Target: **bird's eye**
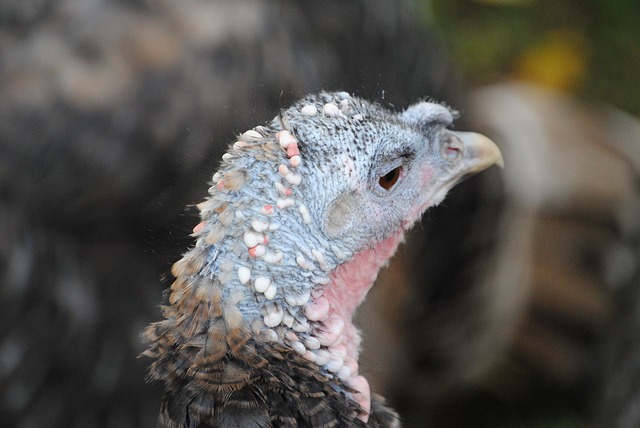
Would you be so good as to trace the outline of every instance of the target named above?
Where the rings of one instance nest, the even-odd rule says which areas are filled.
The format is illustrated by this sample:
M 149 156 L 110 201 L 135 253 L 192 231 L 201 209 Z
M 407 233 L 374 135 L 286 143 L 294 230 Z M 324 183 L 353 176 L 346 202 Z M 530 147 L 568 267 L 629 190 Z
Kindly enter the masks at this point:
M 402 169 L 402 166 L 398 166 L 379 178 L 379 184 L 382 188 L 386 190 L 390 190 L 397 182 L 400 177 Z

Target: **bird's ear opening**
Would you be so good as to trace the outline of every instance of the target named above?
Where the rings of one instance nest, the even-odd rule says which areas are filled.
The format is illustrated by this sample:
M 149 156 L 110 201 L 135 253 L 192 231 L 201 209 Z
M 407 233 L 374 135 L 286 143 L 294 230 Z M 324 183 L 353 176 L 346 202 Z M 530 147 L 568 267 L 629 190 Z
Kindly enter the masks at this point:
M 362 205 L 359 203 L 360 197 L 355 191 L 348 191 L 339 196 L 330 203 L 325 213 L 324 226 L 325 232 L 331 239 L 348 233 L 358 221 L 360 215 L 359 208 Z
M 420 128 L 436 124 L 447 126 L 451 124 L 458 113 L 445 106 L 437 103 L 425 102 L 421 102 L 409 106 L 405 111 L 400 114 L 401 119 L 405 122 L 413 126 Z

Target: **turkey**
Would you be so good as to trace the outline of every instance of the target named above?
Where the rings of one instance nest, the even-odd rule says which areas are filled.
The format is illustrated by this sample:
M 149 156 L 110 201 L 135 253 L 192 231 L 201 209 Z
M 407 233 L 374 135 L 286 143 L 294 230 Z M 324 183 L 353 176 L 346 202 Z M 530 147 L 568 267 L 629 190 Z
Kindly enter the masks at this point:
M 165 283 L 169 268 L 188 244 L 188 229 L 183 229 L 197 214 L 190 204 L 206 194 L 206 183 L 232 134 L 270 119 L 280 108 L 309 93 L 339 87 L 385 103 L 405 106 L 416 100 L 416 94 L 430 94 L 466 112 L 466 93 L 459 88 L 453 66 L 431 26 L 426 29 L 412 1 L 369 0 L 310 2 L 292 0 L 254 1 L 78 0 L 0 0 L 0 245 L 0 425 L 15 427 L 90 427 L 155 428 L 161 384 L 145 384 L 146 361 L 135 357 L 144 351 L 138 333 L 160 314 L 157 294 L 172 282 Z M 487 173 L 456 188 L 458 199 L 478 194 L 487 177 Z M 477 213 L 458 215 L 449 208 L 445 218 L 456 218 L 455 231 L 477 219 Z M 441 249 L 465 271 L 452 245 Z M 446 235 L 446 228 L 438 224 L 437 230 Z
M 192 230 L 196 243 L 172 268 L 174 278 L 163 313 L 165 319 L 149 326 L 144 334 L 151 347 L 144 354 L 154 359 L 148 377 L 166 384 L 159 422 L 164 427 L 229 426 L 363 426 L 400 426 L 398 415 L 386 406 L 382 398 L 370 392 L 369 382 L 357 371 L 360 336 L 351 319 L 376 278 L 378 272 L 392 256 L 407 231 L 428 207 L 439 204 L 457 182 L 494 164 L 502 165 L 502 155 L 495 144 L 480 134 L 448 131 L 457 112 L 435 102 L 419 102 L 398 113 L 342 92 L 322 93 L 305 97 L 282 112 L 268 124 L 244 132 L 223 156 L 220 170 L 214 174 L 208 198 L 198 206 L 202 221 Z

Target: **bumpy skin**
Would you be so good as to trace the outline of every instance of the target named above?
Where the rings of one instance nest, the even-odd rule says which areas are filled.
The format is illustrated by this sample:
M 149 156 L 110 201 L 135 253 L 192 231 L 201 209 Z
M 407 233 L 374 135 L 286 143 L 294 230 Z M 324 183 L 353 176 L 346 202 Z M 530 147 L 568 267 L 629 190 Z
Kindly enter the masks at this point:
M 285 0 L 216 2 L 196 0 L 169 1 L 145 0 L 6 0 L 0 1 L 0 87 L 0 320 L 0 367 L 0 412 L 4 425 L 51 427 L 88 426 L 155 427 L 162 386 L 143 382 L 147 361 L 135 357 L 145 350 L 138 337 L 141 329 L 160 316 L 157 293 L 169 284 L 159 281 L 190 242 L 185 238 L 194 213 L 184 208 L 206 194 L 206 182 L 234 133 L 272 118 L 278 109 L 310 92 L 339 86 L 390 104 L 407 105 L 419 94 L 430 94 L 465 110 L 463 94 L 437 37 L 426 33 L 412 0 L 299 1 Z M 459 199 L 470 198 L 487 180 L 468 181 L 457 193 Z M 457 215 L 449 209 L 445 216 L 450 219 Z
M 398 114 L 340 92 L 309 96 L 285 110 L 268 125 L 245 132 L 223 157 L 221 169 L 214 175 L 209 198 L 200 205 L 202 222 L 195 227 L 196 245 L 172 268 L 175 276 L 163 321 L 151 325 L 145 333 L 152 347 L 145 353 L 155 359 L 149 375 L 166 383 L 166 393 L 160 417 L 161 425 L 169 427 L 198 426 L 399 426 L 398 418 L 376 395 L 372 398 L 366 378 L 358 374 L 359 334 L 351 322 L 352 314 L 365 297 L 379 270 L 393 254 L 407 230 L 429 206 L 437 204 L 461 177 L 501 162 L 500 152 L 489 140 L 476 134 L 461 135 L 445 129 L 453 121 L 453 112 L 440 104 L 421 102 Z
M 412 1 L 360 0 L 347 1 L 237 0 L 231 2 L 143 0 L 1 0 L 0 5 L 0 251 L 0 411 L 2 425 L 50 427 L 155 427 L 162 387 L 143 383 L 147 361 L 135 357 L 145 350 L 138 337 L 141 329 L 159 316 L 157 292 L 168 285 L 158 281 L 188 245 L 186 226 L 194 214 L 184 208 L 206 194 L 206 178 L 214 169 L 232 134 L 269 119 L 282 107 L 312 91 L 339 86 L 397 105 L 406 105 L 419 94 L 430 94 L 464 109 L 450 63 L 435 36 L 426 34 Z

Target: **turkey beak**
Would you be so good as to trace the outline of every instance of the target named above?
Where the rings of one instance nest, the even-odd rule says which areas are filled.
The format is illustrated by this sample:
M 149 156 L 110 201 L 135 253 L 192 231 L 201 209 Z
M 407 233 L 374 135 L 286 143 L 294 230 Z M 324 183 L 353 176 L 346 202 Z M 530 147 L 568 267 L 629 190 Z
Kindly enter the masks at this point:
M 449 141 L 443 147 L 445 159 L 455 159 L 461 163 L 460 174 L 466 176 L 478 173 L 486 169 L 495 164 L 502 168 L 504 167 L 504 161 L 501 152 L 495 143 L 487 137 L 481 134 L 472 132 L 459 132 L 447 131 L 451 137 Z

